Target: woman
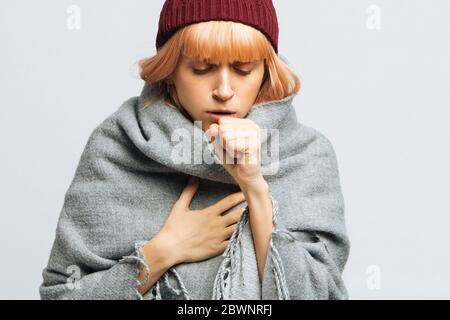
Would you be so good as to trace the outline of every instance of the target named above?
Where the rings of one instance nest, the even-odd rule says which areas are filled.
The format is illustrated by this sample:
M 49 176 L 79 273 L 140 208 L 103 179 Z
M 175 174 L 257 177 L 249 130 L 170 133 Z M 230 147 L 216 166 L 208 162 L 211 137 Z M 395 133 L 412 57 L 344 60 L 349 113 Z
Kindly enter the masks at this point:
M 131 98 L 94 130 L 89 139 L 65 199 L 48 265 L 43 271 L 43 282 L 40 288 L 41 299 L 347 299 L 348 295 L 341 276 L 348 257 L 350 245 L 345 231 L 344 208 L 335 153 L 328 139 L 317 131 L 298 122 L 292 102 L 300 87 L 299 77 L 278 57 L 278 24 L 275 10 L 270 0 L 237 1 L 167 0 L 160 15 L 156 56 L 141 61 L 141 77 L 146 83 L 140 96 Z

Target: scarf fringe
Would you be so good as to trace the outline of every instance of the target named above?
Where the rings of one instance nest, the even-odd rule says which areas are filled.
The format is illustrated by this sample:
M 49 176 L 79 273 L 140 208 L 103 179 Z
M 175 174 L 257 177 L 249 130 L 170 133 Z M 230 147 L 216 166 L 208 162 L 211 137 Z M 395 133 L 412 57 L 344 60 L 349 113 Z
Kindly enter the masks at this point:
M 176 270 L 171 268 L 166 272 L 164 273 L 163 277 L 158 280 L 151 289 L 150 292 L 153 296 L 154 300 L 162 300 L 161 291 L 160 281 L 164 281 L 168 288 L 177 295 L 183 293 L 184 298 L 187 300 L 191 300 L 189 293 L 182 281 L 181 278 Z M 144 300 L 144 298 L 137 289 L 137 286 L 142 286 L 148 282 L 150 277 L 150 269 L 147 263 L 143 252 L 143 248 L 147 241 L 140 240 L 135 242 L 135 248 L 136 256 L 126 256 L 120 259 L 124 261 L 131 260 L 136 261 L 138 265 L 137 276 L 143 268 L 145 271 L 145 279 L 141 282 L 137 279 L 136 293 L 137 293 L 139 300 Z M 181 289 L 177 289 L 172 286 L 169 281 L 169 272 L 173 273 Z
M 289 300 L 290 296 L 285 278 L 285 274 L 281 258 L 278 251 L 271 240 L 270 246 L 272 251 L 273 272 L 274 272 L 277 291 L 279 301 L 280 300 Z
M 145 257 L 143 253 L 143 247 L 146 242 L 144 241 L 136 241 L 135 244 L 135 251 L 136 255 L 123 256 L 119 261 L 120 262 L 127 261 L 131 261 L 136 262 L 136 281 L 135 292 L 139 300 L 144 300 L 143 295 L 139 292 L 138 287 L 143 285 L 149 281 L 150 275 L 150 269 L 146 261 Z M 138 276 L 142 269 L 145 269 L 145 279 L 141 282 L 139 281 Z
M 273 264 L 272 270 L 275 276 L 275 279 L 278 297 L 279 300 L 289 300 L 290 296 L 286 280 L 285 274 L 281 257 L 276 247 L 273 243 L 273 237 L 270 241 L 270 246 L 272 254 L 271 257 Z M 279 206 L 277 201 L 273 198 L 272 194 L 270 194 L 273 210 L 273 218 L 274 230 L 272 233 L 272 237 L 274 234 L 285 233 L 289 235 L 292 239 L 293 237 L 287 230 L 277 229 L 278 222 L 277 221 L 279 210 Z
M 164 281 L 167 287 L 178 296 L 181 292 L 186 300 L 191 300 L 190 294 L 189 293 L 182 281 L 181 278 L 176 270 L 172 268 L 171 267 L 168 271 L 168 272 L 164 273 L 163 277 L 158 280 L 152 289 L 152 294 L 154 290 L 155 291 L 153 300 L 162 300 L 161 292 L 161 288 L 160 281 Z M 172 272 L 174 275 L 181 289 L 177 289 L 172 286 L 169 281 L 169 272 Z
M 237 265 L 236 252 L 238 249 L 238 247 L 241 243 L 241 236 L 243 232 L 244 227 L 248 220 L 248 206 L 247 206 L 240 219 L 238 223 L 237 228 L 230 239 L 228 245 L 226 249 L 222 255 L 224 259 L 221 264 L 215 279 L 212 300 L 225 300 L 229 298 L 226 289 L 226 285 L 230 286 L 231 275 L 236 273 Z M 242 245 L 240 248 L 240 276 L 241 284 L 245 286 L 245 282 L 243 276 L 243 268 L 242 264 L 243 258 Z

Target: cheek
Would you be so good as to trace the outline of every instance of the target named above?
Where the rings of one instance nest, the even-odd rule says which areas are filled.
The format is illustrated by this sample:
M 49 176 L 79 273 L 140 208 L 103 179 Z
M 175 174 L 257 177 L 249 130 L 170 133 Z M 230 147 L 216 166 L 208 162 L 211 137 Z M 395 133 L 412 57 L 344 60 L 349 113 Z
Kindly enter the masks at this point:
M 245 80 L 240 87 L 246 89 L 242 92 L 245 93 L 250 97 L 248 98 L 253 98 L 257 96 L 261 87 L 264 74 L 263 69 L 258 71 L 254 70 L 256 71 L 246 79 Z
M 199 96 L 205 96 L 205 95 L 208 91 L 209 85 L 208 81 L 200 79 L 200 78 L 193 76 L 189 76 L 191 77 L 186 77 L 183 82 L 183 87 L 185 95 L 190 97 L 194 99 Z
M 204 85 L 200 82 L 197 80 L 193 78 L 185 78 L 182 82 L 178 84 L 177 89 L 177 90 L 180 100 L 187 102 L 195 103 L 200 97 L 204 96 Z
M 255 99 L 259 92 L 261 84 L 259 80 L 257 79 L 252 79 L 251 81 L 239 83 L 238 92 L 241 98 L 244 100 L 254 102 L 251 100 Z
M 197 79 L 189 78 L 190 79 L 185 78 L 177 84 L 177 94 L 180 102 L 182 106 L 191 116 L 195 120 L 199 120 L 202 116 L 202 107 L 205 103 L 205 97 L 207 92 L 204 84 L 200 83 Z

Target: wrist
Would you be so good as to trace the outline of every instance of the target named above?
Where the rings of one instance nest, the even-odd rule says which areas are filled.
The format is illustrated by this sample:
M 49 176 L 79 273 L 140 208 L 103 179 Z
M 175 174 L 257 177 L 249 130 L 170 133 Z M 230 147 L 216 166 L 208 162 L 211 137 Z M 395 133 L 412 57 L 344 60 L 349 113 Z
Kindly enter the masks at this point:
M 160 232 L 147 242 L 143 248 L 143 252 L 146 256 L 151 257 L 155 260 L 158 259 L 165 269 L 170 269 L 174 265 L 180 262 L 180 258 L 177 252 L 175 244 L 172 238 L 164 233 Z
M 244 182 L 239 183 L 240 188 L 243 193 L 246 194 L 264 194 L 268 193 L 269 189 L 269 186 L 263 176 L 261 176 L 256 178 L 248 180 Z

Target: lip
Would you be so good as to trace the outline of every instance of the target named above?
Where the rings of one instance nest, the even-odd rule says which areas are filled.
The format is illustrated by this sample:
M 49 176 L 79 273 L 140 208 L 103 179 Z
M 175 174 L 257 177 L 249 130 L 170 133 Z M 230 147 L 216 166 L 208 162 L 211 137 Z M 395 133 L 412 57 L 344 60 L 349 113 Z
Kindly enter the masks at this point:
M 237 114 L 236 113 L 222 114 L 211 112 L 207 112 L 208 116 L 212 119 L 216 121 L 223 117 L 229 117 L 236 118 L 237 116 Z

